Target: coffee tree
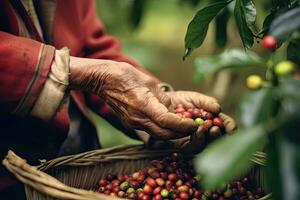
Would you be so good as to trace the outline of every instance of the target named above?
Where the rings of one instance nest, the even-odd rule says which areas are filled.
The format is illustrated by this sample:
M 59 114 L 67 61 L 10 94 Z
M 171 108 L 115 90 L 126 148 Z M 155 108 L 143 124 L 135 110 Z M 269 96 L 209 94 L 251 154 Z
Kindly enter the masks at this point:
M 226 27 L 229 16 L 233 16 L 244 49 L 226 49 L 222 54 L 197 58 L 195 61 L 197 78 L 201 78 L 205 75 L 227 68 L 236 69 L 248 67 L 255 65 L 263 66 L 265 71 L 265 78 L 255 74 L 249 76 L 245 81 L 247 86 L 251 90 L 242 101 L 240 107 L 240 118 L 242 125 L 236 133 L 222 138 L 209 145 L 203 152 L 198 155 L 195 163 L 205 188 L 209 190 L 215 189 L 245 173 L 253 164 L 253 159 L 257 163 L 266 164 L 264 168 L 267 184 L 267 189 L 272 193 L 273 199 L 300 199 L 300 78 L 299 68 L 300 64 L 300 0 L 273 0 L 268 2 L 269 14 L 265 17 L 262 28 L 257 28 L 255 2 L 248 0 L 220 0 L 216 1 L 210 1 L 201 9 L 195 15 L 189 24 L 185 38 L 185 47 L 184 60 L 194 50 L 201 46 L 206 37 L 209 26 L 212 21 L 216 23 L 216 44 L 223 49 L 227 41 Z M 261 48 L 265 49 L 265 56 L 260 56 L 250 50 L 255 41 L 261 43 Z M 278 55 L 278 51 L 285 51 L 286 57 L 282 60 Z

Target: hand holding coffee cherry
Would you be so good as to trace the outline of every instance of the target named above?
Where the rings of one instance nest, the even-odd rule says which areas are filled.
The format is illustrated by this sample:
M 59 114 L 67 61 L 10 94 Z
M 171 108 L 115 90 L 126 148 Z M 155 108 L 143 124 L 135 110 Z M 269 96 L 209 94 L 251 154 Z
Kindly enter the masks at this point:
M 224 199 L 229 200 L 243 199 L 254 200 L 262 197 L 263 193 L 261 187 L 254 188 L 252 183 L 247 176 L 239 180 L 231 183 L 221 190 L 208 193 L 204 193 L 200 186 L 199 178 L 196 177 L 193 167 L 187 159 L 177 153 L 174 153 L 169 156 L 161 160 L 153 160 L 150 166 L 140 170 L 130 175 L 118 174 L 108 174 L 106 178 L 99 180 L 96 190 L 97 192 L 112 196 L 117 196 L 122 198 L 142 200 L 170 200 L 168 199 L 177 200 L 198 200 L 203 199 L 210 200 L 215 199 L 220 200 Z

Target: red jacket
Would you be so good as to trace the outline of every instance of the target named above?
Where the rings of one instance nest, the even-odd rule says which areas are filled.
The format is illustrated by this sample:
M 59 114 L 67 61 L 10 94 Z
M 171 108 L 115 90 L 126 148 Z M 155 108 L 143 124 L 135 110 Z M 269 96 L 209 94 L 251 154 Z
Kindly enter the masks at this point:
M 103 26 L 96 16 L 95 9 L 95 2 L 91 0 L 61 0 L 55 1 L 51 0 L 35 1 L 36 10 L 43 32 L 44 42 L 38 33 L 30 17 L 20 3 L 20 0 L 11 1 L 7 0 L 2 0 L 0 3 L 0 159 L 2 160 L 9 149 L 13 149 L 18 154 L 29 160 L 36 160 L 39 158 L 44 158 L 49 159 L 57 156 L 58 151 L 68 132 L 70 122 L 66 104 L 64 104 L 54 118 L 50 121 L 45 121 L 35 117 L 30 116 L 30 112 L 43 88 L 55 55 L 55 50 L 64 47 L 68 47 L 72 56 L 107 59 L 127 62 L 140 69 L 143 70 L 138 64 L 131 60 L 121 52 L 119 43 L 117 39 L 104 33 Z M 121 126 L 113 114 L 109 109 L 97 96 L 90 94 L 77 91 L 72 93 L 72 98 L 83 115 L 88 118 L 87 107 L 108 119 L 117 126 Z M 21 37 L 25 30 L 29 33 L 29 38 Z M 6 186 L 9 182 L 4 183 L 0 181 L 0 188 Z M 4 173 L 1 167 L 0 174 Z

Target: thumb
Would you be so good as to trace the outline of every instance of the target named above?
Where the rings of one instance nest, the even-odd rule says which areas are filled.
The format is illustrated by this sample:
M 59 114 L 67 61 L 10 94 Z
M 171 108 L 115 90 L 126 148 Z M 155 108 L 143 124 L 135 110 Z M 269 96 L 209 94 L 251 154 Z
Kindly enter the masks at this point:
M 152 89 L 152 91 L 154 95 L 159 101 L 161 103 L 166 107 L 167 107 L 168 109 L 171 104 L 171 98 L 166 94 L 167 93 L 163 91 L 158 87 L 154 87 L 154 89 Z

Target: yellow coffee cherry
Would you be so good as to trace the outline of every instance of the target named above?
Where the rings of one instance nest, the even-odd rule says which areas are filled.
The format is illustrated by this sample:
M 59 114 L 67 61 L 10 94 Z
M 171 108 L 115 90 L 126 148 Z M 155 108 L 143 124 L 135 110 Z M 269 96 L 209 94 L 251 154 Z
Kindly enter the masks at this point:
M 262 84 L 262 82 L 263 82 L 261 77 L 257 75 L 251 75 L 249 76 L 248 76 L 246 80 L 246 84 L 249 89 L 253 89 L 254 90 L 261 88 Z
M 282 61 L 277 64 L 274 69 L 275 73 L 279 76 L 282 76 L 290 74 L 293 72 L 294 72 L 295 68 L 295 64 L 293 62 L 286 60 L 287 61 Z

